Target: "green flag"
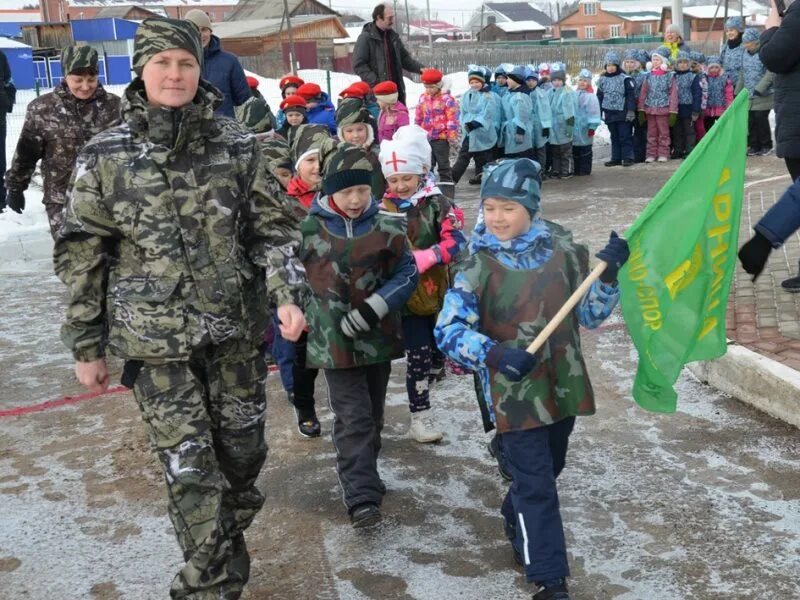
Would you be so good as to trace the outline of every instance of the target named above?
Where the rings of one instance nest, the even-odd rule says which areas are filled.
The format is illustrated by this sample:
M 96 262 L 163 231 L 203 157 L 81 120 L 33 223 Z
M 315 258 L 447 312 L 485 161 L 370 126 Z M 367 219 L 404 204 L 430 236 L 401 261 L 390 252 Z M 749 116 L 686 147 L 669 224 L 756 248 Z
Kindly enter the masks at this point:
M 749 99 L 746 91 L 741 93 L 625 233 L 631 252 L 630 258 L 620 273 L 621 305 L 627 327 L 639 354 L 639 362 L 633 389 L 634 400 L 645 409 L 660 412 L 675 412 L 678 397 L 672 387 L 686 362 L 717 358 L 726 352 L 726 309 L 730 285 L 735 266 L 745 170 Z

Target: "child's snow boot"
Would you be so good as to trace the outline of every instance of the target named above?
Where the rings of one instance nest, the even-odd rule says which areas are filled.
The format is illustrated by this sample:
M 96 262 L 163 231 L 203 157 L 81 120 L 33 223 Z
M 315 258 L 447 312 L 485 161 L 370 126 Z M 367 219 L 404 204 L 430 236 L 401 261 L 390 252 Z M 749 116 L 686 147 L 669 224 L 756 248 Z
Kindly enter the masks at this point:
M 537 583 L 540 588 L 538 592 L 533 595 L 533 600 L 571 600 L 571 597 L 568 591 L 565 579 L 562 578 L 554 580 L 550 580 L 543 583 Z
M 377 525 L 383 519 L 379 507 L 373 503 L 363 503 L 354 507 L 350 514 L 351 523 L 354 528 L 367 528 Z
M 498 470 L 503 479 L 508 481 L 512 481 L 513 477 L 506 463 L 503 452 L 501 438 L 499 434 L 496 434 L 492 439 L 488 445 L 488 449 L 491 456 L 496 459 L 498 466 Z
M 315 413 L 313 410 L 307 413 L 297 411 L 298 421 L 298 431 L 303 436 L 309 438 L 319 437 L 321 434 L 321 425 Z
M 428 411 L 420 411 L 411 413 L 410 418 L 409 437 L 420 443 L 432 443 L 439 442 L 443 437 L 443 433 L 433 428 Z

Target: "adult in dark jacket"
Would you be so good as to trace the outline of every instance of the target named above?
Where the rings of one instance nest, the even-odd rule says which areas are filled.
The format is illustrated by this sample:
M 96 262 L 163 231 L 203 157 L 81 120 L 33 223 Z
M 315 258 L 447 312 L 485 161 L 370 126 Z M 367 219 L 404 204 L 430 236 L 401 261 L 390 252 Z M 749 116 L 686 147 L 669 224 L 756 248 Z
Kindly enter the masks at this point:
M 0 212 L 1 214 L 6 206 L 6 190 L 2 176 L 5 172 L 6 166 L 6 114 L 12 111 L 12 102 L 7 91 L 7 86 L 11 81 L 11 72 L 6 55 L 0 50 Z
M 383 81 L 394 81 L 398 87 L 398 101 L 405 104 L 406 100 L 403 76 L 403 70 L 420 74 L 424 67 L 411 56 L 404 46 L 400 37 L 392 28 L 394 21 L 394 9 L 386 4 L 378 4 L 372 12 L 373 22 L 365 25 L 357 40 L 353 54 L 353 68 L 355 73 L 372 87 Z
M 800 176 L 800 45 L 797 40 L 800 39 L 800 2 L 795 2 L 790 5 L 781 20 L 773 3 L 766 25 L 766 30 L 761 34 L 759 56 L 766 69 L 776 74 L 774 85 L 774 106 L 776 118 L 776 155 L 784 159 L 792 179 L 797 180 Z M 800 292 L 800 275 L 783 281 L 781 285 L 786 290 L 792 292 Z
M 186 13 L 184 19 L 195 24 L 200 31 L 204 52 L 202 78 L 210 83 L 223 94 L 223 103 L 214 111 L 217 114 L 235 118 L 234 106 L 238 106 L 245 103 L 252 95 L 243 69 L 236 56 L 222 50 L 219 38 L 212 34 L 211 22 L 207 14 L 199 9 L 192 9 Z

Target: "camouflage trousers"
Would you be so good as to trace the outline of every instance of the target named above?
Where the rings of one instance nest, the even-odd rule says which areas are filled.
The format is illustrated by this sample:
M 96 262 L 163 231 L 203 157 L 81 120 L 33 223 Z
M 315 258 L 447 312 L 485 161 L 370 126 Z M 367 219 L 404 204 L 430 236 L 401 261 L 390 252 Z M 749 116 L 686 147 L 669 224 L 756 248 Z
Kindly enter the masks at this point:
M 64 222 L 64 205 L 56 203 L 46 203 L 45 208 L 49 224 L 52 238 L 55 242 Z
M 265 461 L 267 450 L 264 430 L 266 405 L 265 387 L 266 363 L 257 348 L 245 348 L 238 343 L 224 347 L 213 347 L 199 352 L 188 361 L 158 364 L 130 361 L 125 365 L 124 384 L 132 385 L 152 447 L 162 464 L 168 491 L 168 511 L 186 562 L 173 580 L 170 592 L 172 598 L 202 600 L 239 598 L 249 577 L 250 560 L 243 534 L 264 503 L 264 497 L 254 484 Z

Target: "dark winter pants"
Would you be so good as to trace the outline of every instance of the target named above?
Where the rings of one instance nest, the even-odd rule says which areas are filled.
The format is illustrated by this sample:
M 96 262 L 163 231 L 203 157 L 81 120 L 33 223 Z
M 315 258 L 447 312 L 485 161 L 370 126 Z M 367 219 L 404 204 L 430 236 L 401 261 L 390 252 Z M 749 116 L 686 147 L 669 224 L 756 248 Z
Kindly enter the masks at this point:
M 593 150 L 592 145 L 587 145 L 585 146 L 573 146 L 572 150 L 574 166 L 574 175 L 579 176 L 583 176 L 590 175 L 592 170 Z
M 449 158 L 450 148 L 447 140 L 431 140 L 430 144 L 432 152 L 432 166 L 436 168 L 438 174 L 439 182 L 446 183 L 453 183 L 453 177 Z M 441 188 L 444 195 L 451 199 L 454 198 L 454 185 L 445 185 Z
M 547 161 L 547 149 L 545 144 L 544 146 L 537 148 L 533 148 L 533 160 L 539 163 L 542 170 L 543 176 L 546 165 Z
M 507 153 L 503 156 L 508 159 L 525 158 L 534 159 L 534 149 L 528 149 L 523 151 L 514 153 Z
M 452 178 L 454 183 L 458 183 L 463 176 L 471 160 L 475 161 L 475 177 L 480 177 L 482 174 L 483 166 L 492 160 L 494 155 L 494 149 L 475 152 L 469 152 L 469 137 L 465 136 L 460 149 L 457 159 L 452 168 Z
M 617 162 L 624 160 L 633 161 L 634 157 L 633 138 L 631 124 L 624 120 L 612 122 L 607 124 L 611 137 L 611 160 Z
M 402 318 L 403 336 L 407 359 L 406 382 L 410 412 L 414 413 L 430 409 L 429 387 L 432 382 L 432 373 L 442 366 L 443 356 L 436 346 L 433 335 L 433 331 L 436 320 L 436 315 L 429 316 L 407 315 Z
M 556 177 L 567 177 L 571 174 L 572 168 L 572 142 L 564 144 L 556 145 L 551 144 L 553 165 L 552 166 L 552 174 Z
M 633 137 L 634 157 L 634 161 L 640 163 L 645 161 L 646 157 L 647 139 L 648 123 L 646 122 L 642 125 L 640 125 L 637 119 L 633 124 Z
M 674 158 L 685 158 L 693 150 L 695 143 L 695 136 L 694 125 L 690 117 L 683 117 L 679 116 L 675 125 L 672 129 L 672 136 L 673 154 Z
M 506 533 L 514 536 L 512 542 L 523 558 L 525 574 L 528 582 L 537 582 L 569 576 L 565 537 L 560 512 L 556 481 L 557 477 L 564 468 L 569 438 L 575 423 L 575 417 L 570 417 L 551 425 L 528 430 L 502 433 L 503 454 L 514 478 L 502 506 L 501 511 L 506 523 Z
M 549 142 L 545 144 L 545 156 L 544 171 L 548 176 L 551 174 L 553 165 L 552 146 Z
M 324 374 L 328 387 L 330 406 L 335 418 L 332 435 L 337 457 L 337 472 L 348 512 L 360 504 L 368 502 L 380 505 L 385 491 L 377 470 L 377 460 L 381 447 L 381 432 L 383 428 L 386 391 L 391 370 L 391 362 L 385 362 L 367 366 L 348 369 L 325 369 Z
M 786 158 L 784 159 L 792 181 L 796 181 L 799 176 L 800 178 L 800 158 Z
M 123 383 L 133 389 L 152 448 L 162 464 L 168 495 L 168 511 L 186 562 L 172 582 L 171 598 L 237 598 L 249 576 L 249 559 L 243 533 L 263 505 L 264 497 L 255 484 L 267 454 L 264 430 L 266 405 L 265 384 L 267 373 L 264 357 L 259 350 L 242 342 L 198 351 L 187 361 L 159 363 L 127 361 L 123 374 Z
M 278 367 L 282 385 L 285 391 L 291 394 L 294 388 L 293 369 L 296 351 L 294 343 L 284 339 L 280 334 L 278 317 L 276 311 L 273 315 L 273 332 L 272 355 Z
M 4 180 L 6 169 L 6 141 L 7 129 L 6 114 L 3 112 L 0 116 L 0 169 L 3 169 L 0 173 L 0 200 L 6 200 L 6 190 Z
M 303 332 L 298 341 L 294 343 L 295 351 L 292 369 L 293 391 L 293 404 L 297 411 L 299 421 L 306 420 L 315 414 L 315 383 L 319 369 L 306 368 L 307 333 Z
M 769 110 L 761 111 L 750 110 L 748 120 L 748 145 L 752 150 L 757 151 L 770 150 L 773 146 L 770 126 L 769 121 Z

